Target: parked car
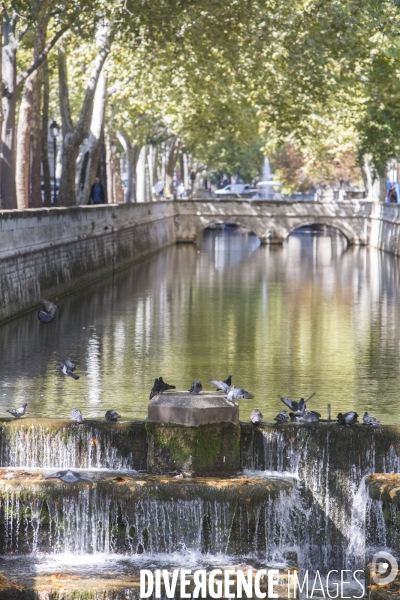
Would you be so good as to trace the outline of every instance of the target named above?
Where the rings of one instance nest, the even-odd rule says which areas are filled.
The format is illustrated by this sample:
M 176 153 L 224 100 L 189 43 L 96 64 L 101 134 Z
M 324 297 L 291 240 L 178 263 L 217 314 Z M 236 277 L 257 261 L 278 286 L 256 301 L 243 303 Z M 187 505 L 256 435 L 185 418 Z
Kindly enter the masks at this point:
M 215 194 L 220 195 L 228 195 L 241 194 L 250 192 L 251 188 L 250 184 L 229 184 L 223 188 L 215 191 Z

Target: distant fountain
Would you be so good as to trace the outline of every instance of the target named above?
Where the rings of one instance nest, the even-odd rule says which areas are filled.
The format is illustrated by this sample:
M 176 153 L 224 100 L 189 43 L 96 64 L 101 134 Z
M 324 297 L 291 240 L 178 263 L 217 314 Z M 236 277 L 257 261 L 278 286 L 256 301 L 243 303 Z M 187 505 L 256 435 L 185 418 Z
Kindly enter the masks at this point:
M 276 187 L 281 185 L 280 183 L 274 180 L 274 177 L 271 171 L 270 160 L 265 156 L 262 169 L 262 181 L 257 184 L 258 191 L 257 195 L 259 199 L 267 200 L 268 199 L 281 199 L 281 194 L 276 191 Z
M 264 159 L 262 171 L 262 178 L 263 182 L 273 181 L 273 176 L 271 171 L 270 162 L 267 156 Z

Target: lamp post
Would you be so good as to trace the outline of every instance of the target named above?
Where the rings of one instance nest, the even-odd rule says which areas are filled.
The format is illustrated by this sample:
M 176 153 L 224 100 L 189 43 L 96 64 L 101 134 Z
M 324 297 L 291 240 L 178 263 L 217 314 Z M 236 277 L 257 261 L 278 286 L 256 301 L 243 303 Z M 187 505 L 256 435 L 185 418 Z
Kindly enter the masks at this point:
M 50 131 L 53 138 L 53 142 L 54 164 L 54 185 L 53 202 L 55 206 L 57 199 L 57 189 L 56 176 L 57 154 L 57 139 L 59 135 L 60 131 L 60 126 L 53 120 L 50 126 Z

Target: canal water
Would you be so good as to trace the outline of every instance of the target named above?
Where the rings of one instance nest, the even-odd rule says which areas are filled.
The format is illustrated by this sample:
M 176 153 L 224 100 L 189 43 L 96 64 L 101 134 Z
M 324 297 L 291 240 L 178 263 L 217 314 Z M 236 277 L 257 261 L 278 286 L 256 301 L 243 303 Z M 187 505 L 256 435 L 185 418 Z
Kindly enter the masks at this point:
M 207 378 L 225 379 L 230 374 L 236 386 L 244 387 L 254 395 L 254 400 L 240 400 L 240 419 L 248 420 L 252 408 L 259 408 L 269 421 L 283 408 L 277 394 L 293 398 L 316 394 L 308 406 L 325 417 L 328 403 L 332 404 L 332 414 L 355 409 L 361 416 L 366 409 L 385 423 L 400 423 L 399 383 L 400 377 L 399 348 L 400 344 L 399 261 L 393 256 L 368 248 L 348 247 L 345 238 L 336 232 L 302 230 L 291 235 L 282 246 L 261 246 L 258 238 L 249 232 L 227 228 L 219 231 L 205 231 L 197 243 L 171 247 L 136 265 L 77 293 L 59 300 L 60 307 L 52 324 L 44 325 L 31 313 L 2 326 L 0 330 L 0 416 L 8 416 L 4 409 L 28 402 L 28 416 L 47 417 L 68 417 L 72 406 L 80 408 L 86 417 L 102 417 L 107 409 L 116 409 L 125 419 L 142 418 L 146 415 L 150 389 L 159 374 L 179 389 L 188 389 L 193 381 L 201 379 L 204 389 L 212 389 Z M 58 359 L 71 358 L 77 362 L 78 382 L 55 370 Z

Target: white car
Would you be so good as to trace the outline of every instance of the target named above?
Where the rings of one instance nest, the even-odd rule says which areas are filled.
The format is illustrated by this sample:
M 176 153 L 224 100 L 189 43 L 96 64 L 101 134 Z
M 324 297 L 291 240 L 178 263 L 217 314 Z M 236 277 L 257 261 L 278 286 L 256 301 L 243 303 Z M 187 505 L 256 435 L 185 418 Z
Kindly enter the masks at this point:
M 224 195 L 241 194 L 250 192 L 251 187 L 250 184 L 229 184 L 223 188 L 215 191 L 215 194 L 220 195 Z

